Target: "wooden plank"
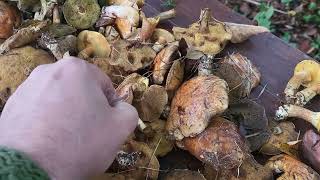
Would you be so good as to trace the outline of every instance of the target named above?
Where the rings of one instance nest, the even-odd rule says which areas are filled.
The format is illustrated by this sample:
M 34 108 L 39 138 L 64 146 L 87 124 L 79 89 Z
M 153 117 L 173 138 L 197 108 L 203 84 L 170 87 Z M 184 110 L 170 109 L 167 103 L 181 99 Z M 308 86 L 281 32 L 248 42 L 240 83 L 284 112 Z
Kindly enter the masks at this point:
M 257 101 L 261 104 L 265 106 L 268 117 L 270 121 L 274 116 L 275 111 L 283 101 L 283 91 L 289 78 L 292 76 L 295 65 L 300 61 L 304 59 L 310 59 L 310 57 L 298 50 L 293 48 L 271 33 L 264 33 L 256 36 L 241 44 L 231 44 L 227 46 L 223 53 L 226 54 L 228 53 L 239 52 L 249 58 L 259 69 L 262 74 L 262 78 L 261 85 L 253 91 L 251 98 L 256 98 L 264 87 L 266 87 L 264 92 Z M 191 23 L 197 21 L 202 8 L 208 7 L 212 9 L 213 15 L 219 20 L 247 24 L 252 24 L 252 22 L 246 18 L 234 12 L 221 3 L 216 0 L 185 0 L 177 2 L 176 11 L 177 9 L 177 16 L 173 19 L 160 24 L 160 26 L 170 30 L 174 26 L 186 27 Z M 149 17 L 165 10 L 161 7 L 161 1 L 157 0 L 148 0 L 144 10 Z M 319 110 L 320 104 L 319 98 L 315 98 L 306 107 L 312 110 Z M 300 120 L 294 120 L 295 123 L 298 129 L 304 131 L 310 127 L 310 125 Z

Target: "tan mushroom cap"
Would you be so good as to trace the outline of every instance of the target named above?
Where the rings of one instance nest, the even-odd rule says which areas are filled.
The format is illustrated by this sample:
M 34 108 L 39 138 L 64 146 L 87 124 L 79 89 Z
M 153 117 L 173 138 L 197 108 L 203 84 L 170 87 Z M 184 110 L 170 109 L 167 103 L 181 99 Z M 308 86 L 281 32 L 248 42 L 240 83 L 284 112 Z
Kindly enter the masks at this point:
M 211 120 L 210 124 L 203 132 L 192 138 L 184 138 L 182 141 L 184 148 L 201 161 L 212 166 L 216 170 L 221 170 L 232 169 L 241 165 L 244 160 L 248 157 L 249 152 L 249 148 L 246 144 L 244 139 L 239 133 L 238 127 L 232 122 L 220 117 L 216 117 Z
M 185 137 L 194 137 L 202 132 L 208 125 L 212 117 L 218 115 L 222 113 L 227 109 L 228 105 L 228 88 L 227 83 L 223 80 L 213 75 L 209 75 L 207 76 L 198 76 L 191 79 L 187 81 L 179 88 L 174 97 L 171 104 L 171 110 L 167 122 L 166 128 L 168 132 L 171 137 L 177 140 L 181 140 Z
M 282 147 L 287 143 L 292 141 L 296 141 L 298 137 L 298 133 L 295 130 L 295 125 L 291 122 L 281 122 L 275 127 L 270 138 L 267 142 L 267 143 L 263 145 L 259 151 L 260 152 L 267 155 L 277 155 L 282 153 L 281 148 Z M 277 128 L 279 128 L 280 132 L 276 132 L 278 131 Z
M 77 55 L 81 58 L 87 59 L 87 58 L 92 56 L 100 58 L 105 58 L 110 56 L 111 50 L 110 44 L 108 42 L 105 37 L 101 34 L 97 32 L 85 30 L 78 34 L 77 44 L 79 55 Z
M 175 39 L 172 33 L 164 29 L 158 28 L 156 28 L 153 33 L 151 37 L 151 41 L 153 42 L 166 43 L 170 43 L 175 41 Z
M 20 25 L 21 21 L 20 13 L 16 7 L 10 5 L 3 1 L 0 1 L 0 15 L 1 13 L 0 20 L 0 39 L 5 39 L 11 36 L 13 33 L 14 28 L 16 28 Z
M 270 158 L 267 162 L 265 166 L 269 167 L 269 168 L 278 173 L 284 173 L 277 179 L 300 179 L 313 180 L 320 179 L 320 175 L 310 167 L 303 163 L 287 155 L 282 154 L 280 155 L 274 156 Z
M 183 82 L 184 76 L 184 74 L 185 62 L 180 60 L 175 60 L 172 65 L 167 76 L 166 80 L 165 89 L 167 90 L 168 94 L 169 102 L 173 98 L 175 93 Z
M 150 46 L 141 44 L 133 44 L 127 41 L 123 40 L 118 40 L 113 43 L 113 49 L 111 55 L 111 60 L 113 64 L 119 64 L 117 65 L 125 70 L 123 71 L 130 72 L 134 72 L 140 69 L 146 68 L 147 66 L 151 65 L 153 61 L 156 56 L 156 53 Z

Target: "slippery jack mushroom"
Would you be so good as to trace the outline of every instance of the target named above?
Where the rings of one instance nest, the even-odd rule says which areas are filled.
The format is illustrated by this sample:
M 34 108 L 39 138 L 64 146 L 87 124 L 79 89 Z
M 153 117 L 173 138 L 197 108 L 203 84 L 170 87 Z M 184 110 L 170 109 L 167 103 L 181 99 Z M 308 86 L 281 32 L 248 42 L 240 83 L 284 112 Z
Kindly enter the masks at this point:
M 63 8 L 63 13 L 66 20 L 68 24 L 78 29 L 87 29 L 94 25 L 99 18 L 100 12 L 100 7 L 96 0 L 68 0 L 64 3 Z
M 320 131 L 320 113 L 318 112 L 313 112 L 305 108 L 295 105 L 283 105 L 285 106 L 280 106 L 279 108 L 276 112 L 275 119 L 279 121 L 282 120 L 286 119 L 290 117 L 293 117 L 302 119 L 310 123 L 319 131 Z
M 267 162 L 265 166 L 270 168 L 272 170 L 277 173 L 282 173 L 278 179 L 288 180 L 291 179 L 298 179 L 313 180 L 320 179 L 320 175 L 316 172 L 310 167 L 299 161 L 287 155 L 282 154 L 280 155 L 274 156 L 270 158 Z
M 213 117 L 222 113 L 227 109 L 228 105 L 228 88 L 227 84 L 224 80 L 212 75 L 206 76 L 197 76 L 183 83 L 176 93 L 171 103 L 171 110 L 167 122 L 166 129 L 169 135 L 172 139 L 181 140 L 186 137 L 194 137 L 202 132 L 208 125 Z
M 111 47 L 105 37 L 101 34 L 97 32 L 93 31 L 83 30 L 85 31 L 80 32 L 78 36 L 77 43 L 78 50 L 79 52 L 78 57 L 83 59 L 87 59 L 92 56 L 96 57 L 101 58 L 109 57 L 111 52 Z
M 193 23 L 187 28 L 173 27 L 173 32 L 176 39 L 179 40 L 183 38 L 185 39 L 189 47 L 193 47 L 194 49 L 202 52 L 208 55 L 215 55 L 222 51 L 226 44 L 230 41 L 233 43 L 238 43 L 242 42 L 246 40 L 252 36 L 260 33 L 269 32 L 268 28 L 257 26 L 238 24 L 225 22 L 221 22 L 215 19 L 211 15 L 211 10 L 207 8 L 201 10 L 200 19 L 197 23 Z
M 17 48 L 10 51 L 5 54 L 0 56 L 0 80 L 1 78 L 0 85 L 0 104 L 2 108 L 9 97 L 17 88 L 29 75 L 33 69 L 42 64 L 48 64 L 54 62 L 53 57 L 49 55 L 46 51 L 38 49 L 34 49 L 34 47 L 26 46 L 22 48 Z
M 220 117 L 212 118 L 208 127 L 201 133 L 194 137 L 186 137 L 181 141 L 177 143 L 179 147 L 188 151 L 198 159 L 206 164 L 211 165 L 214 169 L 218 171 L 222 171 L 232 169 L 236 167 L 240 167 L 243 162 L 250 154 L 249 149 L 244 139 L 239 133 L 238 127 L 232 122 Z
M 21 18 L 19 10 L 15 7 L 10 5 L 4 1 L 0 1 L 0 15 L 1 13 L 0 20 L 0 39 L 6 39 L 12 35 L 13 34 L 13 30 L 19 26 L 21 22 Z
M 299 63 L 295 66 L 294 74 L 289 81 L 284 91 L 286 98 L 287 102 L 290 103 L 294 102 L 297 105 L 303 106 L 307 103 L 314 97 L 318 94 L 320 93 L 320 64 L 317 62 L 313 60 L 304 60 Z M 305 87 L 305 89 L 299 92 L 297 92 L 297 91 L 301 85 Z
M 230 99 L 237 99 L 247 97 L 249 96 L 252 89 L 259 85 L 261 77 L 261 75 L 257 68 L 254 66 L 250 60 L 243 56 L 239 53 L 235 53 L 227 56 L 220 62 L 218 62 L 218 68 L 212 73 L 215 75 L 219 77 L 224 79 L 227 82 L 230 89 Z

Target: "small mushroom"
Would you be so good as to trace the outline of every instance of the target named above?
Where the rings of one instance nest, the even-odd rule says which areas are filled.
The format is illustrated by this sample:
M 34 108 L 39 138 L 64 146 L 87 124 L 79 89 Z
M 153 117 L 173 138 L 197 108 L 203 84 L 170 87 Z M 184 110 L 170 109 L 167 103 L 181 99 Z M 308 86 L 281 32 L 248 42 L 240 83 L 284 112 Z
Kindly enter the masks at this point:
M 156 56 L 156 53 L 150 46 L 137 43 L 133 43 L 123 40 L 114 41 L 112 45 L 111 60 L 113 64 L 117 64 L 117 66 L 123 68 L 125 72 L 135 72 L 140 69 L 144 69 L 145 68 L 152 64 L 153 61 Z
M 201 161 L 212 166 L 217 171 L 221 170 L 225 170 L 232 169 L 236 167 L 240 167 L 244 160 L 248 157 L 249 149 L 245 142 L 244 138 L 239 134 L 238 127 L 232 122 L 220 117 L 212 118 L 208 127 L 201 133 L 194 137 L 184 138 L 181 143 L 183 148 L 190 152 L 193 155 Z
M 283 146 L 289 142 L 291 142 L 296 141 L 299 135 L 295 130 L 295 125 L 291 122 L 282 122 L 273 128 L 272 129 L 272 133 L 268 141 L 263 145 L 259 151 L 260 153 L 268 155 L 277 155 L 283 153 Z
M 171 138 L 178 140 L 181 140 L 185 137 L 194 137 L 202 132 L 208 125 L 212 117 L 213 117 L 222 113 L 227 109 L 228 105 L 228 88 L 227 83 L 223 80 L 213 75 L 206 76 L 198 76 L 191 79 L 182 84 L 176 93 L 172 101 L 171 106 L 171 110 L 167 122 L 166 128 Z
M 87 29 L 93 26 L 99 18 L 100 12 L 100 7 L 96 0 L 66 0 L 66 1 L 63 6 L 63 13 L 66 20 L 68 24 L 78 29 Z
M 248 97 L 252 89 L 259 85 L 260 79 L 261 79 L 261 75 L 257 68 L 254 66 L 250 60 L 243 56 L 239 53 L 235 53 L 237 54 L 232 54 L 225 57 L 222 61 L 218 63 L 218 68 L 212 73 L 215 75 L 223 79 L 227 82 L 230 89 L 230 99 L 237 99 L 241 98 Z
M 136 133 L 136 136 L 138 140 L 144 142 L 149 145 L 150 149 L 155 149 L 155 156 L 163 157 L 164 156 L 172 150 L 174 146 L 174 142 L 166 138 L 166 134 L 165 127 L 166 121 L 159 119 L 150 123 L 146 123 L 146 128 L 140 133 Z
M 0 1 L 0 15 L 1 13 L 0 20 L 0 39 L 6 39 L 12 35 L 13 34 L 13 30 L 19 26 L 21 22 L 21 18 L 19 10 L 15 7 L 10 5 L 4 1 Z
M 316 132 L 313 130 L 308 130 L 304 135 L 303 139 L 302 148 L 302 153 L 301 153 L 305 159 L 309 161 L 309 162 L 315 170 L 319 173 L 320 173 L 320 135 Z
M 255 151 L 261 148 L 261 146 L 267 142 L 270 137 L 270 133 L 268 129 L 268 120 L 265 112 L 265 108 L 254 101 L 247 99 L 243 99 L 237 101 L 230 104 L 229 107 L 224 114 L 224 118 L 225 117 L 234 122 L 239 126 L 240 132 L 247 140 L 249 142 L 251 151 Z
M 174 44 L 170 44 L 165 48 L 160 51 L 155 58 L 153 64 L 154 62 L 153 73 L 153 79 L 154 83 L 158 84 L 162 84 L 165 79 L 165 76 L 172 64 L 172 61 L 175 59 L 176 55 L 175 53 L 178 51 L 178 46 Z
M 35 49 L 29 46 L 25 46 L 27 47 L 13 49 L 4 55 L 0 56 L 0 96 L 1 101 L 0 103 L 2 107 L 8 98 L 17 88 L 29 75 L 33 69 L 42 64 L 54 63 L 53 57 L 50 56 L 45 50 Z
M 151 85 L 143 94 L 141 98 L 133 102 L 133 106 L 135 106 L 138 112 L 140 118 L 144 121 L 146 121 L 151 122 L 159 119 L 162 113 L 168 102 L 168 96 L 166 91 L 164 87 L 157 85 Z
M 133 140 L 129 140 L 123 147 L 121 151 L 119 151 L 113 164 L 110 170 L 114 172 L 122 175 L 126 177 L 126 179 L 145 179 L 156 180 L 158 177 L 160 165 L 155 155 L 154 154 L 154 150 L 152 149 L 146 144 L 142 142 L 138 142 Z
M 243 41 L 254 35 L 265 32 L 268 32 L 268 29 L 262 27 L 247 25 L 243 25 L 231 23 L 227 23 L 221 22 L 215 19 L 211 15 L 211 10 L 207 8 L 202 10 L 201 11 L 200 18 L 199 22 L 191 24 L 188 28 L 173 27 L 173 32 L 176 39 L 179 40 L 183 38 L 185 39 L 189 47 L 191 47 L 196 50 L 200 51 L 208 55 L 215 55 L 222 51 L 227 43 L 227 42 L 232 41 L 230 42 L 238 43 Z
M 125 39 L 129 37 L 138 26 L 139 24 L 139 18 L 140 20 L 139 12 L 138 10 L 134 8 L 129 6 L 112 5 L 110 6 L 106 6 L 102 8 L 101 16 L 97 23 L 96 24 L 97 27 L 108 25 L 115 23 L 116 26 L 121 36 L 121 37 Z
M 0 55 L 14 48 L 16 48 L 24 46 L 37 40 L 38 37 L 40 36 L 44 29 L 48 25 L 49 21 L 42 21 L 40 22 L 36 22 L 20 29 L 19 30 L 0 45 Z
M 160 13 L 153 18 L 158 19 L 159 17 L 159 21 L 163 21 L 169 19 L 170 19 L 176 16 L 176 12 L 175 9 L 170 9 L 172 10 L 165 11 Z
M 188 170 L 187 169 L 181 170 L 178 169 L 171 171 L 165 176 L 163 180 L 206 180 L 206 179 L 200 172 Z
M 216 179 L 223 180 L 266 180 L 273 179 L 273 175 L 272 171 L 268 168 L 265 167 L 258 163 L 252 158 L 251 157 L 244 160 L 240 167 L 236 167 L 232 169 L 228 170 L 220 171 L 216 171 L 213 167 L 209 165 L 205 165 L 204 168 L 204 174 L 207 180 L 218 180 Z
M 277 179 L 284 179 L 282 180 L 289 179 L 298 179 L 313 180 L 320 179 L 320 175 L 311 168 L 303 163 L 287 155 L 282 154 L 280 155 L 274 156 L 270 158 L 267 162 L 265 166 L 269 167 L 271 169 L 276 173 L 280 174 L 281 173 L 280 177 Z
M 156 28 L 153 33 L 150 39 L 151 39 L 151 42 L 154 43 L 153 48 L 156 52 L 160 52 L 166 45 L 175 41 L 175 39 L 173 35 L 168 31 L 164 29 L 158 28 Z
M 319 131 L 320 131 L 320 113 L 318 112 L 313 112 L 305 108 L 299 106 L 293 105 L 283 105 L 285 106 L 280 106 L 278 110 L 276 111 L 276 115 L 275 119 L 279 121 L 282 120 L 286 119 L 290 117 L 293 117 L 302 119 L 310 123 Z
M 166 80 L 165 88 L 168 94 L 168 97 L 170 103 L 172 99 L 173 98 L 176 92 L 183 82 L 184 76 L 184 74 L 185 62 L 180 60 L 175 60 L 172 64 L 172 65 L 168 73 Z
M 295 99 L 295 104 L 298 105 L 302 106 L 306 104 L 307 103 L 320 92 L 319 86 L 318 85 L 320 81 L 320 64 L 317 62 L 313 60 L 304 60 L 299 63 L 295 66 L 294 74 L 289 81 L 284 91 L 288 103 L 292 103 Z M 304 86 L 306 88 L 305 89 L 299 92 L 297 92 L 300 86 Z
M 111 48 L 108 42 L 105 37 L 101 34 L 97 32 L 93 31 L 83 30 L 85 31 L 80 32 L 78 36 L 77 45 L 79 53 L 78 56 L 79 58 L 86 59 L 93 56 L 95 57 L 102 58 L 109 57 L 111 52 Z

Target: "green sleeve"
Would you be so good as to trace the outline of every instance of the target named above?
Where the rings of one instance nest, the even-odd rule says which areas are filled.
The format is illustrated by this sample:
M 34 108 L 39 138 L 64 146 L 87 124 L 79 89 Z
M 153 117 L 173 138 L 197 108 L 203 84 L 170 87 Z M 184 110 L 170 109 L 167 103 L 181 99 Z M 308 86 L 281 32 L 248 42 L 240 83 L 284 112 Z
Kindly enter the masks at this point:
M 22 153 L 15 150 L 0 146 L 0 180 L 48 180 L 50 179 L 46 172 L 35 164 L 32 160 Z

